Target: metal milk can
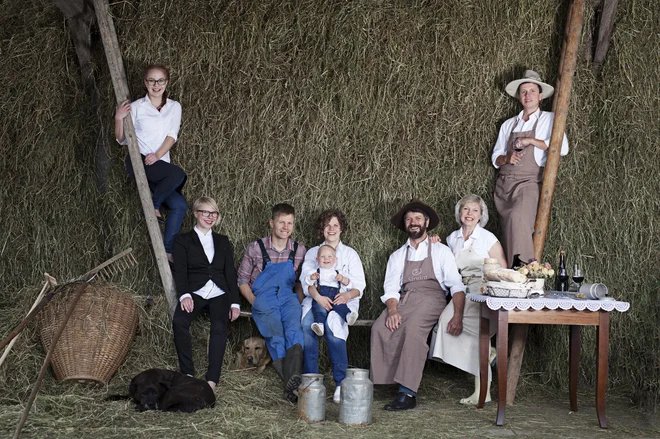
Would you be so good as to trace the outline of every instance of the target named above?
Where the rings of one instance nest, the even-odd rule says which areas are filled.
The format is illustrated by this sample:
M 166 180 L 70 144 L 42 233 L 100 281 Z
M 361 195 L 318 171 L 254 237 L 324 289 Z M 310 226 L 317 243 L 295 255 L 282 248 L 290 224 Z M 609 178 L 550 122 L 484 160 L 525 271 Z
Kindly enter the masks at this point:
M 354 368 L 349 368 L 346 372 L 346 378 L 341 382 L 340 399 L 339 422 L 348 425 L 364 425 L 372 423 L 373 385 L 369 378 L 369 370 Z
M 323 374 L 302 374 L 302 382 L 298 390 L 298 413 L 299 417 L 310 423 L 324 421 L 325 417 L 325 409 L 326 389 L 323 383 Z

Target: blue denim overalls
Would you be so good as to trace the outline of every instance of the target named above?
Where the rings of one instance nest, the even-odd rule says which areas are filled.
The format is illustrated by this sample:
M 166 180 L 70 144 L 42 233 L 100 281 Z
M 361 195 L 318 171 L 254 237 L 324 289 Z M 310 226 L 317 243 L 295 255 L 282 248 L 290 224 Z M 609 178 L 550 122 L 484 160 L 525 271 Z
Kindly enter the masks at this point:
M 294 258 L 299 244 L 294 241 L 294 248 L 290 253 L 287 262 L 273 264 L 261 239 L 257 241 L 261 249 L 264 265 L 263 270 L 252 285 L 252 290 L 255 296 L 255 300 L 252 306 L 252 316 L 259 331 L 266 341 L 266 344 L 273 361 L 284 358 L 287 350 L 298 343 L 303 347 L 304 340 L 301 325 L 301 305 L 297 295 L 293 290 L 296 280 L 294 265 Z

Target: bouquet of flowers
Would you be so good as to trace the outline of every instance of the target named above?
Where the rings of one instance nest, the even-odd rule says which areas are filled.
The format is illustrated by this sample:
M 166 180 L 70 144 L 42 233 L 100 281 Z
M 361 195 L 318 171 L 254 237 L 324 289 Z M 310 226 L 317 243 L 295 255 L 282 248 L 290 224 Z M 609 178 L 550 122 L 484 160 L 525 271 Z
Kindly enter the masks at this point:
M 529 278 L 537 279 L 553 277 L 555 273 L 550 264 L 548 263 L 541 263 L 533 259 L 529 263 L 516 270 Z

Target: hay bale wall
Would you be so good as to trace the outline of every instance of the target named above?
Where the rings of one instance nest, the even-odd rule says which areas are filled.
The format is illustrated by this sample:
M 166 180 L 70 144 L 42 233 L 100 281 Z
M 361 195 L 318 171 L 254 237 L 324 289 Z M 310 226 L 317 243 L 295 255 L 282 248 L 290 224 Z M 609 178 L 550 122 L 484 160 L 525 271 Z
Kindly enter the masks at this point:
M 369 286 L 361 307 L 362 318 L 374 318 L 382 309 L 379 298 L 387 257 L 405 238 L 389 226 L 389 216 L 410 197 L 419 197 L 439 209 L 442 237 L 456 228 L 452 207 L 462 195 L 473 192 L 485 196 L 493 213 L 488 229 L 498 232 L 492 199 L 494 170 L 488 160 L 501 122 L 519 111 L 517 103 L 503 93 L 504 84 L 526 68 L 534 68 L 551 82 L 555 81 L 565 17 L 564 0 L 522 0 L 507 6 L 489 0 L 430 2 L 215 1 L 193 0 L 182 2 L 128 0 L 114 3 L 112 9 L 134 98 L 142 96 L 141 69 L 148 62 L 162 62 L 171 67 L 170 97 L 181 101 L 184 116 L 180 139 L 173 149 L 173 161 L 188 171 L 187 197 L 214 196 L 223 210 L 222 232 L 230 236 L 237 250 L 236 260 L 248 242 L 266 233 L 269 206 L 287 200 L 297 208 L 296 237 L 308 244 L 316 244 L 310 225 L 320 209 L 337 206 L 348 215 L 352 228 L 345 241 L 358 250 L 363 260 Z M 121 277 L 124 284 L 145 295 L 161 289 L 133 182 L 124 175 L 122 147 L 113 143 L 113 165 L 107 194 L 98 195 L 94 181 L 93 151 L 97 129 L 111 139 L 114 97 L 100 43 L 95 54 L 98 82 L 105 103 L 100 128 L 85 97 L 75 55 L 60 13 L 46 0 L 6 0 L 0 4 L 0 106 L 0 175 L 5 176 L 0 192 L 0 273 L 0 326 L 5 334 L 32 300 L 27 294 L 45 270 L 64 279 L 80 274 L 112 254 L 132 245 L 141 264 Z M 660 395 L 658 312 L 658 181 L 660 18 L 654 0 L 620 3 L 618 20 L 601 83 L 591 73 L 587 55 L 595 15 L 588 10 L 567 126 L 572 151 L 561 163 L 544 259 L 555 262 L 560 248 L 567 250 L 570 264 L 579 258 L 589 281 L 606 282 L 615 297 L 631 302 L 631 312 L 612 316 L 610 386 L 629 391 L 636 402 L 657 407 Z M 556 329 L 534 328 L 524 369 L 558 385 L 566 385 L 567 338 Z M 349 344 L 352 363 L 366 365 L 367 333 L 356 329 Z M 593 331 L 584 330 L 583 380 L 594 382 Z M 154 325 L 143 340 L 167 340 L 167 325 Z M 40 363 L 33 344 L 23 343 L 28 364 Z M 4 381 L 8 390 L 24 389 L 29 377 Z

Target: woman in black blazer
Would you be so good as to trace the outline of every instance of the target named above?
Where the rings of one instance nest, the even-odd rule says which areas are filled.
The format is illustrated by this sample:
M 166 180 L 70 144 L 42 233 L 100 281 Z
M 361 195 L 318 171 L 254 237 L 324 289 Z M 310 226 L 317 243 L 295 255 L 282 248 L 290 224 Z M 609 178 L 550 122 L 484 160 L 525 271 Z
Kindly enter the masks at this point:
M 174 339 L 181 372 L 194 377 L 194 369 L 190 331 L 190 325 L 199 312 L 207 308 L 211 325 L 208 353 L 208 369 L 205 378 L 213 389 L 219 379 L 226 346 L 227 328 L 228 320 L 234 321 L 239 315 L 239 292 L 232 248 L 227 236 L 214 233 L 211 229 L 217 222 L 220 216 L 216 201 L 207 197 L 200 197 L 194 203 L 192 208 L 197 223 L 192 231 L 178 235 L 173 248 L 174 266 L 174 277 L 180 305 L 176 308 L 173 320 Z

